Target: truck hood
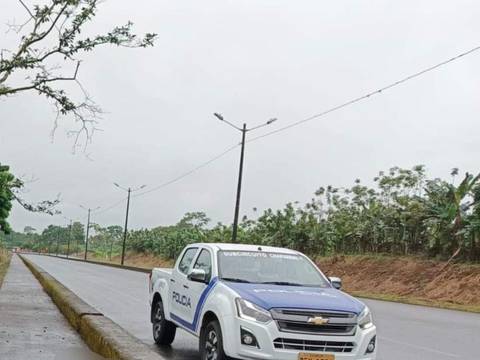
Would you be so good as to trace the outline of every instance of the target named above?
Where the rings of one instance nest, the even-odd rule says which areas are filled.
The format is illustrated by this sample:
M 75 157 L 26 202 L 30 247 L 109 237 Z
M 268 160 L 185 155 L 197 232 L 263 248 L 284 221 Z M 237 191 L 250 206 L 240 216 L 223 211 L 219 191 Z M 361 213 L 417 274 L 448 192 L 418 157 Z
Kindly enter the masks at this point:
M 360 314 L 366 306 L 363 303 L 352 297 L 334 288 L 320 288 L 296 286 L 290 286 L 263 284 L 238 283 L 223 281 L 223 284 L 235 291 L 242 298 L 268 310 L 275 308 L 307 309 L 316 310 L 341 311 Z

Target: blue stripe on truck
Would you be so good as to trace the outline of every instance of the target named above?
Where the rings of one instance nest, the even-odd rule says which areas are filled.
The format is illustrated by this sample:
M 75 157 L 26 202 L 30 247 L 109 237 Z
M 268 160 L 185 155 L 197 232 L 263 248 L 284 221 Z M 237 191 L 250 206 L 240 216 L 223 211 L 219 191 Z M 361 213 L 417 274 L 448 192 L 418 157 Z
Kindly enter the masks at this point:
M 207 286 L 202 293 L 198 302 L 195 312 L 194 316 L 193 323 L 191 323 L 183 319 L 171 312 L 170 311 L 170 316 L 172 320 L 173 320 L 183 327 L 193 332 L 196 332 L 198 328 L 198 323 L 199 317 L 202 312 L 205 303 L 208 296 L 214 288 L 218 281 L 218 277 L 214 277 Z

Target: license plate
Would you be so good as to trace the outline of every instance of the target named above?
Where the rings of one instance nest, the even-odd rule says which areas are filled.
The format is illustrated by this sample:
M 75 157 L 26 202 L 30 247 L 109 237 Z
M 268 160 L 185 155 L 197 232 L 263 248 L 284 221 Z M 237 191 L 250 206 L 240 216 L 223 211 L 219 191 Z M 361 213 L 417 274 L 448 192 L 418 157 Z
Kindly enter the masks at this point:
M 298 360 L 335 360 L 335 355 L 327 354 L 322 354 L 304 353 L 300 353 L 298 357 Z

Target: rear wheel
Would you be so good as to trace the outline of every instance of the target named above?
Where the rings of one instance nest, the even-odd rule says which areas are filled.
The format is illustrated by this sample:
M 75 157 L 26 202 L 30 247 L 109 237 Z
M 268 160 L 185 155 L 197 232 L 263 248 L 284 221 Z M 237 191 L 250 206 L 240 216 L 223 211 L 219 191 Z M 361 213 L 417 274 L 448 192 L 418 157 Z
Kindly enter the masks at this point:
M 229 358 L 225 355 L 223 347 L 223 343 L 222 334 L 219 322 L 216 320 L 212 320 L 203 328 L 201 332 L 199 345 L 200 347 L 200 355 L 201 360 L 228 360 Z
M 152 316 L 152 323 L 153 337 L 157 345 L 170 345 L 174 341 L 176 333 L 176 326 L 171 322 L 165 319 L 164 309 L 163 306 L 163 302 L 159 299 L 154 305 Z

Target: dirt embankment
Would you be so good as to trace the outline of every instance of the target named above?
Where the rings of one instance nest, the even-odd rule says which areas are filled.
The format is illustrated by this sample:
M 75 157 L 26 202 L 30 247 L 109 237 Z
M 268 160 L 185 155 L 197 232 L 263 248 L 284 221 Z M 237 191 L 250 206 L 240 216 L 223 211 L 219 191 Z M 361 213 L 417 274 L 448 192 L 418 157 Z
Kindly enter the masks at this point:
M 173 267 L 174 261 L 172 260 L 164 259 L 160 257 L 149 254 L 126 252 L 124 264 L 129 266 L 145 268 L 150 269 L 154 267 Z M 121 262 L 121 255 L 113 256 L 110 261 L 108 258 L 91 255 L 89 254 L 88 259 L 102 262 L 120 264 Z M 83 257 L 83 254 L 80 254 L 78 257 Z
M 461 264 L 449 264 L 447 267 L 445 262 L 434 261 L 411 257 L 367 256 L 348 256 L 318 257 L 317 262 L 322 270 L 329 276 L 337 276 L 342 278 L 345 291 L 357 296 L 416 304 L 471 311 L 480 312 L 480 264 L 475 265 Z M 140 254 L 127 252 L 125 265 L 147 268 L 158 267 L 173 267 L 173 261 L 146 254 Z M 120 264 L 120 256 L 112 257 L 112 262 Z M 106 260 L 91 256 L 93 260 L 110 262 Z
M 342 278 L 345 290 L 355 295 L 417 304 L 437 306 L 456 309 L 480 312 L 480 265 L 458 264 L 451 264 L 447 266 L 445 262 L 441 262 L 407 257 L 349 256 L 337 256 L 317 259 L 321 269 L 329 276 L 337 276 Z

